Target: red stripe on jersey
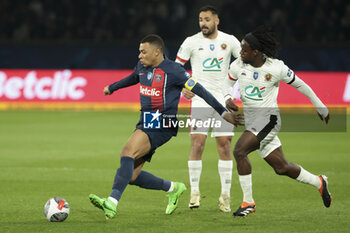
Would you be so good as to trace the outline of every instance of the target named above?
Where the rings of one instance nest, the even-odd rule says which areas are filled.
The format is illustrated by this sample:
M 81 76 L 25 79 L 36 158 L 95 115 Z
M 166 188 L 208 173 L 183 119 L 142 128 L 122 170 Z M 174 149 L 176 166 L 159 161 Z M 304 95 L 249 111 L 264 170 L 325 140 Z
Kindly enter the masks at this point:
M 237 79 L 232 78 L 229 73 L 228 75 L 229 79 L 233 81 L 237 81 Z
M 175 58 L 177 59 L 181 62 L 186 63 L 188 60 L 183 59 L 178 56 Z
M 223 60 L 223 59 L 223 57 L 218 60 L 219 61 Z
M 161 112 L 163 111 L 164 107 L 164 100 L 163 96 L 165 93 L 165 85 L 164 87 L 165 79 L 165 72 L 159 68 L 158 68 L 156 69 L 155 69 L 151 88 L 159 91 L 160 92 L 156 94 L 158 95 L 151 95 L 151 99 L 152 111 L 154 111 L 158 110 Z

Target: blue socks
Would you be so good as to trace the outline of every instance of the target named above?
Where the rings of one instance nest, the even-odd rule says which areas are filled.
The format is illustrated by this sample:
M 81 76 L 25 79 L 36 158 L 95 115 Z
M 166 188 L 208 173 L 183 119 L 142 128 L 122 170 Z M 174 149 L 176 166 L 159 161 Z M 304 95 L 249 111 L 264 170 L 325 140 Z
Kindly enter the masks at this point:
M 130 157 L 124 156 L 120 158 L 120 167 L 117 171 L 115 176 L 111 195 L 109 195 L 119 201 L 121 197 L 121 196 L 129 182 L 132 177 L 134 169 L 134 159 Z
M 145 171 L 141 171 L 141 172 L 137 178 L 133 183 L 130 184 L 135 185 L 136 185 L 142 188 L 148 189 L 161 190 L 167 191 L 170 189 L 171 183 L 170 181 L 157 177 L 150 173 Z
M 130 157 L 122 156 L 120 162 L 120 167 L 117 171 L 115 176 L 111 194 L 109 195 L 119 201 L 126 187 L 129 183 L 132 177 L 134 169 L 134 159 Z M 142 188 L 148 189 L 168 191 L 171 186 L 171 182 L 167 180 L 157 177 L 150 173 L 145 171 L 141 171 L 141 172 L 137 178 L 131 185 L 136 185 Z

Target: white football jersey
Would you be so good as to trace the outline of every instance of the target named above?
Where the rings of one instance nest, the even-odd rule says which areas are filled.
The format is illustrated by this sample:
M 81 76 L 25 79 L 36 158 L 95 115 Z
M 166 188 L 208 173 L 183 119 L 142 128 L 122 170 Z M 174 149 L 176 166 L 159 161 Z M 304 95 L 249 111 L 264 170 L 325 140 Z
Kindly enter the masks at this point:
M 235 36 L 218 31 L 218 36 L 214 39 L 205 38 L 201 32 L 198 33 L 185 39 L 178 51 L 176 61 L 177 62 L 183 65 L 190 59 L 192 71 L 192 77 L 207 89 L 212 92 L 222 92 L 222 83 L 227 77 L 231 56 L 231 55 L 237 58 L 241 49 L 240 43 Z
M 229 78 L 235 81 L 239 80 L 238 81 L 240 89 L 240 97 L 243 103 L 244 107 L 269 108 L 278 108 L 277 99 L 279 88 L 279 82 L 282 81 L 286 83 L 290 83 L 295 76 L 294 72 L 285 65 L 283 61 L 277 59 L 267 58 L 263 66 L 257 68 L 245 63 L 244 64 L 240 57 L 231 63 L 229 71 Z

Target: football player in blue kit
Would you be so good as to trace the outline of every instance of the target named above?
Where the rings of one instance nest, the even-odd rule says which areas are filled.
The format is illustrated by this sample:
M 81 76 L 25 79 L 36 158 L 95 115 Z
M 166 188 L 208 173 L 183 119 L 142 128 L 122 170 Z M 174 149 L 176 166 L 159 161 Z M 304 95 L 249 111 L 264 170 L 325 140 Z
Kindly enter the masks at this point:
M 120 167 L 117 171 L 115 176 L 111 194 L 108 198 L 101 198 L 93 194 L 89 195 L 91 203 L 103 211 L 107 219 L 113 218 L 117 212 L 117 205 L 121 197 L 123 192 L 128 184 L 135 185 L 147 189 L 162 190 L 168 192 L 169 200 L 165 213 L 170 215 L 175 210 L 178 204 L 178 200 L 181 195 L 186 189 L 185 185 L 180 182 L 173 182 L 157 177 L 150 173 L 142 170 L 143 165 L 146 161 L 150 161 L 153 154 L 158 147 L 169 141 L 171 137 L 176 136 L 177 132 L 177 127 L 162 127 L 162 124 L 149 128 L 147 122 L 153 124 L 161 115 L 166 116 L 175 116 L 170 120 L 176 120 L 176 116 L 178 109 L 178 105 L 182 88 L 186 88 L 202 98 L 210 105 L 227 121 L 237 126 L 242 124 L 240 116 L 229 112 L 207 91 L 188 74 L 181 65 L 170 60 L 163 55 L 164 44 L 163 39 L 156 35 L 151 34 L 141 40 L 139 50 L 139 61 L 136 66 L 133 73 L 125 78 L 104 88 L 104 95 L 110 95 L 119 89 L 140 83 L 141 118 L 135 130 L 122 149 L 120 155 Z M 146 120 L 147 114 L 151 114 L 151 118 Z

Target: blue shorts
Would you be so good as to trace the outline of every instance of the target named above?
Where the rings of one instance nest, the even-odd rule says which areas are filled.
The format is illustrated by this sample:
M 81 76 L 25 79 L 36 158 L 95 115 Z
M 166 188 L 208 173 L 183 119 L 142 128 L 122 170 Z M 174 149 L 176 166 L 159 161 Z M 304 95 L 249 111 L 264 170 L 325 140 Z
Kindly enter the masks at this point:
M 155 152 L 156 149 L 164 144 L 169 141 L 172 137 L 177 135 L 177 130 L 171 129 L 173 130 L 163 130 L 165 129 L 152 130 L 144 129 L 141 124 L 140 126 L 139 123 L 136 128 L 141 130 L 145 133 L 146 133 L 150 141 L 151 147 L 150 152 L 145 155 L 142 158 L 146 161 L 150 162 L 152 157 Z

